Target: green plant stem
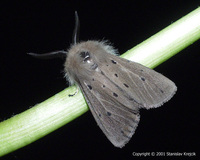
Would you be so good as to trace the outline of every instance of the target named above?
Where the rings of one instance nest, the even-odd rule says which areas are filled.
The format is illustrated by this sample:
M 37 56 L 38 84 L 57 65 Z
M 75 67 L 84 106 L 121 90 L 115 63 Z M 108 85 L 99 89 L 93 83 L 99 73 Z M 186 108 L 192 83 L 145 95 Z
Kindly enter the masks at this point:
M 67 96 L 76 92 L 76 86 L 71 86 L 43 102 L 11 118 L 0 123 L 0 157 L 18 149 L 27 145 L 33 142 L 55 130 L 71 121 L 86 112 L 88 108 L 82 95 L 80 91 L 75 96 L 71 97 Z M 200 38 L 200 8 L 198 8 L 187 15 L 169 26 L 135 47 L 123 54 L 122 57 L 138 62 L 148 67 L 153 68 L 158 65 L 165 61 Z

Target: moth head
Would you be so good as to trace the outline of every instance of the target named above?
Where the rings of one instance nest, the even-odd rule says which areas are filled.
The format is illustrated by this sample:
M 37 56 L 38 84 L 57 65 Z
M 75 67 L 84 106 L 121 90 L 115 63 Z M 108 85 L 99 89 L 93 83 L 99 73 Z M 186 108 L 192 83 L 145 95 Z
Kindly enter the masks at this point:
M 28 53 L 28 54 L 37 58 L 45 59 L 49 59 L 56 58 L 58 57 L 66 60 L 64 64 L 65 77 L 66 77 L 70 84 L 73 84 L 77 80 L 76 76 L 78 75 L 84 77 L 86 77 L 94 73 L 94 71 L 98 71 L 98 66 L 104 62 L 106 61 L 106 55 L 104 54 L 108 53 L 115 54 L 116 50 L 114 50 L 112 46 L 108 45 L 109 44 L 105 41 L 88 41 L 79 43 L 79 37 L 80 23 L 77 12 L 75 12 L 75 26 L 72 38 L 72 44 L 73 44 L 68 51 L 64 50 L 56 51 L 42 54 L 32 53 Z
M 66 59 L 64 66 L 64 70 L 66 74 L 67 75 L 71 78 L 69 79 L 74 79 L 76 82 L 76 78 L 77 74 L 80 78 L 81 76 L 84 78 L 87 76 L 92 76 L 94 73 L 99 71 L 99 66 L 105 63 L 107 55 L 106 57 L 107 52 L 108 53 L 114 54 L 115 52 L 115 50 L 109 45 L 104 41 L 100 42 L 98 41 L 94 41 L 88 40 L 90 41 L 87 41 L 72 45 L 72 46 L 68 51 Z

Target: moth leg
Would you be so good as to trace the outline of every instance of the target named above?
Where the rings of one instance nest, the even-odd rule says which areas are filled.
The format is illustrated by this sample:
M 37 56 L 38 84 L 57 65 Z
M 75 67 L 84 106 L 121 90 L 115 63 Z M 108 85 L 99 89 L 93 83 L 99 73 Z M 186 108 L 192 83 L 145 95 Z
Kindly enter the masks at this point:
M 77 95 L 79 91 L 79 87 L 78 86 L 75 92 L 75 93 L 67 95 L 70 97 L 72 97 L 76 95 L 76 93 Z

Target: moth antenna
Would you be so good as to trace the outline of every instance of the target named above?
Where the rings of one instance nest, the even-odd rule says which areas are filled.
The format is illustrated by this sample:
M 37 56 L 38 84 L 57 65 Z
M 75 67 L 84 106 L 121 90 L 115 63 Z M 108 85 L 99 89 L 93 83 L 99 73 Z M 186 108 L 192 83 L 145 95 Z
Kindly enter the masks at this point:
M 58 58 L 62 58 L 62 59 L 66 58 L 67 52 L 63 50 L 59 50 L 61 51 L 56 51 L 42 54 L 32 53 L 27 53 L 27 54 L 37 58 L 44 59 L 49 59 Z
M 42 54 L 32 53 L 27 53 L 27 54 L 37 58 L 44 59 L 63 58 L 61 59 L 66 58 L 67 54 L 68 53 L 64 50 L 59 50 L 61 51 L 56 51 Z M 77 11 L 75 11 L 75 26 L 73 34 L 72 39 L 73 44 L 77 44 L 78 40 L 79 42 L 79 37 L 80 23 Z
M 77 11 L 75 11 L 75 26 L 72 38 L 72 42 L 73 44 L 77 44 L 78 41 L 79 43 L 79 35 L 80 27 L 80 23 Z

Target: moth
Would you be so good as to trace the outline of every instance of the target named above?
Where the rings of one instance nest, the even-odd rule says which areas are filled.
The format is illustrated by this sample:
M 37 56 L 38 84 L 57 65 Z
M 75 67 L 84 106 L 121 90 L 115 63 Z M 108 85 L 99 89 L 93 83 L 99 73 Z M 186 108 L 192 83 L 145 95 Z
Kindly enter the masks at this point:
M 140 118 L 139 110 L 142 108 L 149 109 L 158 107 L 172 98 L 177 89 L 176 85 L 170 80 L 161 74 L 140 64 L 121 58 L 116 55 L 116 50 L 110 45 L 102 41 L 92 41 L 78 42 L 79 30 L 80 23 L 77 12 L 75 12 L 75 27 L 73 35 L 73 44 L 68 51 L 62 50 L 43 54 L 29 53 L 31 55 L 38 58 L 51 58 L 58 57 L 65 58 L 64 69 L 65 75 L 71 84 L 75 84 L 80 88 L 91 111 L 97 123 L 103 132 L 113 145 L 116 147 L 122 148 L 130 140 L 138 125 Z

